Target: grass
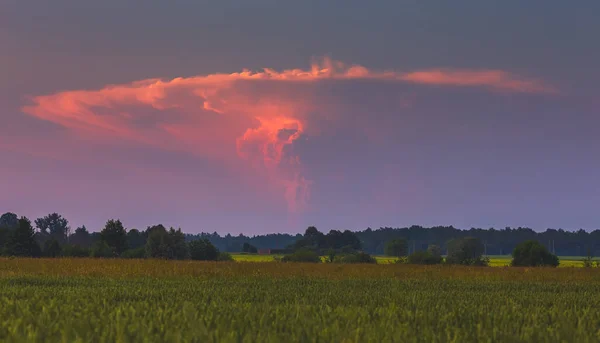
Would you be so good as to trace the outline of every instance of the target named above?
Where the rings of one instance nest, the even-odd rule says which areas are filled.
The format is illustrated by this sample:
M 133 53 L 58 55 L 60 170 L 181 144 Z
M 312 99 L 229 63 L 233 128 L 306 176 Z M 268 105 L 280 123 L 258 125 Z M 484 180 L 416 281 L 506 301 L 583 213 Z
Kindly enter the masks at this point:
M 498 268 L 447 266 L 416 266 L 392 264 L 364 265 L 205 262 L 146 260 L 62 259 L 15 259 L 0 259 L 0 341 L 5 342 L 416 342 L 594 342 L 600 341 L 600 269 L 568 268 Z

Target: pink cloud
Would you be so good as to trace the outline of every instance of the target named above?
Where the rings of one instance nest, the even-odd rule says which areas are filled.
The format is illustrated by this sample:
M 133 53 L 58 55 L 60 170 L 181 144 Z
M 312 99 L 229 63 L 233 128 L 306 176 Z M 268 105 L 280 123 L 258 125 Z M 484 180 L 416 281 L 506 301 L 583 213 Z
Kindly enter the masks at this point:
M 430 70 L 416 71 L 407 73 L 401 76 L 401 79 L 410 82 L 424 84 L 450 86 L 460 86 L 487 87 L 495 89 L 514 92 L 531 93 L 555 93 L 558 91 L 553 87 L 536 80 L 522 78 L 506 72 L 498 70 L 479 70 L 481 71 L 466 70 L 432 69 Z
M 266 176 L 279 188 L 291 212 L 303 211 L 308 205 L 312 182 L 306 178 L 300 156 L 289 149 L 302 135 L 319 135 L 319 127 L 312 122 L 312 113 L 316 110 L 312 92 L 301 87 L 327 80 L 381 80 L 390 82 L 462 87 L 480 87 L 520 93 L 542 93 L 555 92 L 554 88 L 537 81 L 515 76 L 507 72 L 492 70 L 477 71 L 436 69 L 410 72 L 377 72 L 358 65 L 348 66 L 340 62 L 325 59 L 312 64 L 310 70 L 294 69 L 279 71 L 267 68 L 258 72 L 246 70 L 230 74 L 215 74 L 168 80 L 150 79 L 119 85 L 110 85 L 98 90 L 78 90 L 33 97 L 33 104 L 24 107 L 23 111 L 32 116 L 58 124 L 69 129 L 81 138 L 104 141 L 116 138 L 167 150 L 182 151 L 219 160 L 237 166 L 241 160 L 248 169 Z M 398 108 L 407 107 L 406 99 L 398 99 Z M 286 85 L 300 86 L 286 89 Z M 341 116 L 333 120 L 345 120 Z

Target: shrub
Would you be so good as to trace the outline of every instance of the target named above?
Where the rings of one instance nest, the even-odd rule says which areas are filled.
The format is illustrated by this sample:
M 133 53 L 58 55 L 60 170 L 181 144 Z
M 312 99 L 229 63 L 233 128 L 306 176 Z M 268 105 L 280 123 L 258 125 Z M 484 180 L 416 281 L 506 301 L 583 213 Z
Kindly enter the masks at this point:
M 62 250 L 62 256 L 67 257 L 89 257 L 90 255 L 90 249 L 85 248 L 78 245 L 65 245 Z
M 90 255 L 91 257 L 100 258 L 110 258 L 115 256 L 115 254 L 111 247 L 109 247 L 107 243 L 102 240 L 100 240 L 93 244 Z
M 220 252 L 218 256 L 218 261 L 231 262 L 235 261 L 234 260 L 230 253 L 226 252 Z
M 539 241 L 530 240 L 521 243 L 513 250 L 512 255 L 513 259 L 511 263 L 512 266 L 548 266 L 555 267 L 559 265 L 559 260 L 557 256 L 549 252 Z
M 418 251 L 408 256 L 407 263 L 412 264 L 416 264 L 429 265 L 438 264 L 442 263 L 443 259 L 441 255 L 437 246 L 432 246 L 426 251 Z
M 377 263 L 376 259 L 368 254 L 363 252 L 357 252 L 359 253 L 349 254 L 344 254 L 335 256 L 334 261 L 336 263 L 369 263 L 373 264 Z
M 401 238 L 402 239 L 395 239 L 387 242 L 384 249 L 385 255 L 388 256 L 400 257 L 407 256 L 407 252 L 408 250 L 407 246 L 407 242 L 405 239 Z
M 139 248 L 125 250 L 121 255 L 122 258 L 139 259 L 145 258 L 146 256 L 146 251 L 144 246 L 140 246 L 142 247 L 137 247 Z
M 456 264 L 478 266 L 487 266 L 489 263 L 489 259 L 482 257 L 484 249 L 483 245 L 480 239 L 472 237 L 467 237 L 453 240 L 448 243 L 448 255 L 445 261 L 450 264 Z
M 44 243 L 43 254 L 44 256 L 49 257 L 59 257 L 61 254 L 62 249 L 58 241 L 54 238 L 50 238 Z
M 305 249 L 300 249 L 293 253 L 285 256 L 280 260 L 283 262 L 299 262 L 314 263 L 318 263 L 322 262 L 320 256 L 313 251 Z

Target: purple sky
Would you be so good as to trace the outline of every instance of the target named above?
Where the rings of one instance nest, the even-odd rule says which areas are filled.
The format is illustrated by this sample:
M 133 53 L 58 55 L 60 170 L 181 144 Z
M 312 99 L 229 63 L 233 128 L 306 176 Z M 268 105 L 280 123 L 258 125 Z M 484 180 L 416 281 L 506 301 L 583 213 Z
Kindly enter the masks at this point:
M 454 225 L 461 228 L 518 226 L 584 229 L 600 228 L 600 137 L 600 80 L 599 1 L 527 1 L 482 2 L 478 1 L 339 1 L 222 1 L 206 4 L 196 1 L 139 1 L 7 0 L 0 5 L 0 121 L 0 212 L 10 211 L 33 218 L 58 211 L 75 225 L 98 231 L 107 219 L 120 218 L 126 226 L 139 228 L 158 223 L 180 227 L 187 232 L 247 233 L 298 232 L 313 224 L 321 229 L 419 225 Z

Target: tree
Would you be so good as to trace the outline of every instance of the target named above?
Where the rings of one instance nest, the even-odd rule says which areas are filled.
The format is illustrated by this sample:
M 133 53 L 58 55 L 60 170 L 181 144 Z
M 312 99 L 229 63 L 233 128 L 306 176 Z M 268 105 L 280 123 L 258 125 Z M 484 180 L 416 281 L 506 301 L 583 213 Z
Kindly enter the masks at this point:
M 76 245 L 82 247 L 90 247 L 92 243 L 91 235 L 90 234 L 87 229 L 84 224 L 84 226 L 78 227 L 74 232 L 74 233 L 69 236 L 69 243 L 73 245 Z
M 127 232 L 127 236 L 128 248 L 131 249 L 136 249 L 142 247 L 144 247 L 146 243 L 146 238 L 143 233 L 136 229 L 132 229 Z
M 408 250 L 407 246 L 407 242 L 404 238 L 400 238 L 398 239 L 394 239 L 387 242 L 385 246 L 385 255 L 389 256 L 402 257 L 406 256 Z
M 41 254 L 41 250 L 34 238 L 35 232 L 31 224 L 31 221 L 25 217 L 21 217 L 18 221 L 17 227 L 10 233 L 6 248 L 6 254 L 13 256 L 18 256 L 39 257 Z
M 170 228 L 168 233 L 169 243 L 172 258 L 182 260 L 180 259 L 185 259 L 189 257 L 189 253 L 188 246 L 185 241 L 185 236 L 179 227 L 177 230 Z
M 181 231 L 181 229 L 175 230 L 171 227 L 168 231 L 163 225 L 158 225 L 147 228 L 146 232 L 148 236 L 145 247 L 146 253 L 147 256 L 153 258 L 176 259 L 183 259 L 187 258 L 189 253 L 187 244 L 185 242 L 185 236 Z
M 309 249 L 316 250 L 320 248 L 323 248 L 327 246 L 326 236 L 322 233 L 314 226 L 309 226 L 306 230 L 304 235 L 302 239 L 298 240 L 294 245 L 296 250 L 301 249 Z
M 546 247 L 539 242 L 534 240 L 528 240 L 517 245 L 517 247 L 513 250 L 512 255 L 513 259 L 511 263 L 512 266 L 546 266 L 557 267 L 559 264 L 559 260 L 557 256 L 549 252 Z
M 204 238 L 189 242 L 189 249 L 191 260 L 212 261 L 218 260 L 220 254 L 218 250 L 208 239 Z
M 247 242 L 246 241 L 243 245 L 242 250 L 243 252 L 250 253 L 257 253 L 258 251 L 258 249 L 254 246 Z
M 18 225 L 18 218 L 16 214 L 8 212 L 0 216 L 0 255 L 3 251 L 8 241 L 11 231 L 15 229 Z
M 147 237 L 145 248 L 147 257 L 156 258 L 161 258 L 168 259 L 170 258 L 168 242 L 168 235 L 166 229 L 163 225 L 159 224 L 151 227 L 148 227 L 146 231 Z
M 110 219 L 106 224 L 102 231 L 100 232 L 101 240 L 105 242 L 118 256 L 127 249 L 127 235 L 126 230 L 120 220 L 114 220 Z
M 448 254 L 446 262 L 450 264 L 475 265 L 488 265 L 488 260 L 482 257 L 484 250 L 484 246 L 480 239 L 472 237 L 466 237 L 459 239 L 451 240 L 448 244 Z
M 427 251 L 435 260 L 439 260 L 438 264 L 439 263 L 441 263 L 443 259 L 442 255 L 442 251 L 439 246 L 435 245 L 430 245 L 427 250 Z
M 60 243 L 66 242 L 70 232 L 70 228 L 68 224 L 68 220 L 64 218 L 60 215 L 56 213 L 53 213 L 43 217 L 35 220 L 36 227 L 45 235 L 49 235 Z
M 349 230 L 345 230 L 342 234 L 341 238 L 342 242 L 340 245 L 343 247 L 344 246 L 348 247 L 348 246 L 355 250 L 360 250 L 362 245 L 360 240 L 356 235 L 355 233 Z
M 319 253 L 324 253 L 330 249 L 338 250 L 343 249 L 349 250 L 354 253 L 361 248 L 361 242 L 355 233 L 349 230 L 346 230 L 342 232 L 338 230 L 332 230 L 326 235 L 318 231 L 316 227 L 312 226 L 307 228 L 303 237 L 297 240 L 293 246 L 293 250 L 306 249 L 313 250 Z
M 19 224 L 19 220 L 16 214 L 9 212 L 7 212 L 0 216 L 0 228 L 10 229 L 11 230 L 16 228 Z

